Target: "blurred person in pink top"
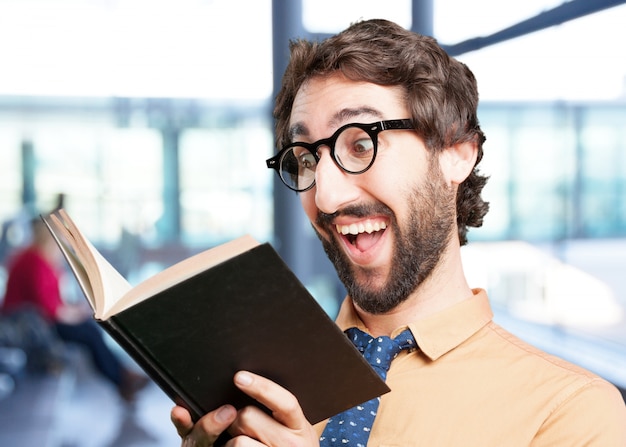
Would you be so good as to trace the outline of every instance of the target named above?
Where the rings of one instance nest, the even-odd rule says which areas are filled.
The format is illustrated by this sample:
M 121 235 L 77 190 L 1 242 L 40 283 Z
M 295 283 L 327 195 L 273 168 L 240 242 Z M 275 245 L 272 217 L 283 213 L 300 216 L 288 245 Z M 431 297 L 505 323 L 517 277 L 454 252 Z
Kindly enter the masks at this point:
M 8 264 L 8 275 L 5 293 L 2 305 L 2 313 L 9 318 L 21 318 L 25 322 L 24 315 L 31 315 L 29 322 L 34 325 L 36 321 L 43 321 L 53 334 L 65 342 L 75 343 L 85 348 L 89 355 L 97 372 L 112 384 L 125 401 L 132 401 L 137 391 L 147 384 L 146 378 L 124 365 L 107 344 L 100 329 L 91 317 L 91 311 L 86 305 L 66 303 L 61 295 L 60 283 L 63 270 L 63 260 L 62 255 L 54 240 L 41 219 L 32 219 L 32 242 L 14 254 Z M 32 355 L 43 355 L 40 352 Z

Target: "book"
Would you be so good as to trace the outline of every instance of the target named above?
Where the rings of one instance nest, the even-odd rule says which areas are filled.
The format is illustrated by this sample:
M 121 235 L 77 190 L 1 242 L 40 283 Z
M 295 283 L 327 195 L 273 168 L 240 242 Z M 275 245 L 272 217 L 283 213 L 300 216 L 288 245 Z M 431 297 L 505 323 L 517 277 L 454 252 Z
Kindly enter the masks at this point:
M 309 422 L 313 424 L 390 391 L 387 386 L 296 277 L 269 243 L 260 243 L 249 236 L 243 236 L 193 256 L 169 267 L 133 287 L 104 257 L 81 232 L 66 212 L 62 209 L 42 218 L 59 246 L 94 313 L 94 318 L 164 392 L 177 404 L 186 408 L 194 420 L 224 404 L 231 404 L 238 408 L 249 405 L 262 406 L 235 387 L 233 377 L 238 370 L 247 370 L 269 378 L 287 389 L 296 396 Z

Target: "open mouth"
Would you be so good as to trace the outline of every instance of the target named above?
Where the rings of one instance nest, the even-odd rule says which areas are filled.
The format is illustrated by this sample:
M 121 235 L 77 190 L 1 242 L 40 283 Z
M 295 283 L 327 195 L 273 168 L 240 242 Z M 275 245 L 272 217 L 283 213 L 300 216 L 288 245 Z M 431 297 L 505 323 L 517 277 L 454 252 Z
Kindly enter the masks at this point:
M 367 221 L 346 225 L 336 224 L 336 231 L 350 244 L 362 252 L 367 250 L 377 243 L 387 227 L 387 223 L 384 221 L 379 221 L 365 220 Z

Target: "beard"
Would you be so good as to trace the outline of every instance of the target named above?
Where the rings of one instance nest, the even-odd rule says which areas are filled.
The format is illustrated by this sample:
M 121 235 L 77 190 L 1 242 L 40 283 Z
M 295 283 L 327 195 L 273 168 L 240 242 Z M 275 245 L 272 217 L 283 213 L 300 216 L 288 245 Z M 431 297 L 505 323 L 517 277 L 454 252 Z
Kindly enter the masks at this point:
M 409 207 L 409 220 L 404 225 L 400 225 L 392 211 L 382 203 L 347 207 L 337 214 L 361 217 L 376 214 L 385 215 L 390 218 L 390 224 L 386 230 L 394 233 L 396 244 L 394 248 L 388 276 L 382 285 L 377 286 L 374 279 L 376 275 L 373 270 L 353 265 L 334 236 L 328 240 L 316 231 L 326 253 L 333 264 L 352 301 L 366 312 L 373 314 L 383 314 L 389 312 L 407 299 L 433 272 L 439 263 L 453 233 L 456 213 L 455 206 L 455 192 L 445 184 L 438 165 L 431 168 L 429 176 L 420 187 L 416 187 L 409 191 L 407 199 Z M 320 213 L 316 223 L 330 234 L 335 230 L 331 223 L 334 216 Z M 361 276 L 369 279 L 357 281 L 356 269 L 360 270 Z

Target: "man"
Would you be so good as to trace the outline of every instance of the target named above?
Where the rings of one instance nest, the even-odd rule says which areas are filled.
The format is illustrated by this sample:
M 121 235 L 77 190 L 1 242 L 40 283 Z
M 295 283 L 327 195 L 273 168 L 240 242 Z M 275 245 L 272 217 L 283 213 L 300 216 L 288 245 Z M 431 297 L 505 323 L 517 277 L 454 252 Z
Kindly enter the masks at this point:
M 291 57 L 275 107 L 278 147 L 283 149 L 267 165 L 277 170 L 286 186 L 300 192 L 302 205 L 348 292 L 336 322 L 344 330 L 359 329 L 379 339 L 409 330 L 419 348 L 398 353 L 386 375 L 391 392 L 381 397 L 373 425 L 363 428 L 370 438 L 355 445 L 494 446 L 626 446 L 626 407 L 616 388 L 593 374 L 532 348 L 493 323 L 485 290 L 471 290 L 464 276 L 459 247 L 466 242 L 467 226 L 480 226 L 488 208 L 479 195 L 486 181 L 476 167 L 482 157 L 483 135 L 476 116 L 478 97 L 474 76 L 464 65 L 450 58 L 432 39 L 412 33 L 384 20 L 362 21 L 322 43 L 294 42 L 291 46 Z M 349 426 L 345 439 L 326 428 L 326 421 L 313 428 L 306 420 L 294 396 L 276 384 L 249 372 L 239 372 L 234 379 L 237 386 L 272 410 L 270 416 L 251 406 L 238 411 L 227 405 L 204 416 L 194 425 L 185 409 L 175 407 L 171 414 L 184 446 L 211 446 L 225 429 L 242 445 L 319 445 L 353 445 Z

